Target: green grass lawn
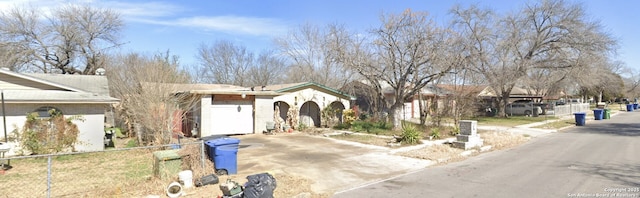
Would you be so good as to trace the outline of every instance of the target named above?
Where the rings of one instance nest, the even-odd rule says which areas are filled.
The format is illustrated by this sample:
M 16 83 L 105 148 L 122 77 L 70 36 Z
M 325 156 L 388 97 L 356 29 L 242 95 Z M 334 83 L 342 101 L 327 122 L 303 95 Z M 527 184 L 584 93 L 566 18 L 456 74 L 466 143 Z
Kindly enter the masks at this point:
M 562 119 L 564 120 L 560 120 L 542 125 L 537 126 L 533 128 L 550 129 L 558 129 L 569 126 L 573 126 L 576 124 L 575 119 Z
M 477 120 L 479 125 L 499 126 L 503 126 L 510 127 L 526 124 L 527 124 L 549 120 L 554 120 L 558 119 L 554 116 L 548 116 L 542 115 L 538 117 L 515 116 L 512 116 L 507 118 L 501 117 L 476 117 L 471 119 L 473 120 Z

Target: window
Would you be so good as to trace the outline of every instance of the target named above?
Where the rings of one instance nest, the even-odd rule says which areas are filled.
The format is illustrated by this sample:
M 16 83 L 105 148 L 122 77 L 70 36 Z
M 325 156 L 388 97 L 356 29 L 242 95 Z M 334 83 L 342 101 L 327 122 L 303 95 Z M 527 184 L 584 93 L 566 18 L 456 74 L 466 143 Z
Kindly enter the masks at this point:
M 44 106 L 46 107 L 41 107 L 35 110 L 34 112 L 37 113 L 39 118 L 44 119 L 50 118 L 55 114 L 63 114 L 61 113 L 63 112 L 56 108 L 48 106 Z

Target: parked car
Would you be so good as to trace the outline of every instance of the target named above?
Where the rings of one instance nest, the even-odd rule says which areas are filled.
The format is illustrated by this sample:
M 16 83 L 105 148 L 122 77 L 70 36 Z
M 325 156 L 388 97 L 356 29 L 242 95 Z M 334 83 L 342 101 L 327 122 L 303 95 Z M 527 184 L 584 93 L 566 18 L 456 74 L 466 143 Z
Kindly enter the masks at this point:
M 625 103 L 623 104 L 628 104 L 630 103 L 629 99 L 625 98 L 617 98 L 613 101 L 616 103 L 621 104 Z
M 523 99 L 521 100 L 516 100 L 511 104 L 532 104 L 541 108 L 541 111 L 539 111 L 539 115 L 545 115 L 550 108 L 551 108 L 549 104 L 547 103 L 538 102 L 534 102 L 531 100 L 527 100 Z
M 539 106 L 537 106 L 532 103 L 512 103 L 506 106 L 505 112 L 510 115 L 520 115 L 531 116 L 535 113 L 533 112 L 538 112 L 538 114 L 543 114 L 543 109 Z
M 520 100 L 516 100 L 512 102 L 514 103 L 532 103 L 533 101 L 532 100 L 522 99 Z

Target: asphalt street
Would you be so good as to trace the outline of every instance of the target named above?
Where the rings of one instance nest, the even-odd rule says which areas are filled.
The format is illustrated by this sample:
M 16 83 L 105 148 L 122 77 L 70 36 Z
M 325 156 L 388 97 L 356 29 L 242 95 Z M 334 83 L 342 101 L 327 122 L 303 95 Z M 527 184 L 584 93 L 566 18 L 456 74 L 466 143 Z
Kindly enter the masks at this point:
M 511 149 L 485 153 L 459 162 L 431 167 L 369 185 L 335 193 L 334 197 L 484 197 L 634 197 L 640 197 L 640 111 L 622 112 L 608 120 L 588 120 L 585 126 L 578 126 L 566 129 L 560 132 L 537 137 L 522 145 Z

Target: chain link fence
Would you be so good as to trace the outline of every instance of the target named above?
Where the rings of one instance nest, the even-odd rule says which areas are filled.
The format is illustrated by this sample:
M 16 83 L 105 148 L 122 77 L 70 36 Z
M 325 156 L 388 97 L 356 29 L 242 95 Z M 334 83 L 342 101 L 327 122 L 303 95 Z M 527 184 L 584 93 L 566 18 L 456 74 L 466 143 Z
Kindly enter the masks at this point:
M 181 158 L 178 164 L 180 170 L 193 170 L 193 178 L 215 173 L 213 163 L 208 159 L 203 141 L 196 142 L 158 146 L 113 149 L 97 152 L 20 156 L 0 158 L 0 162 L 11 166 L 8 170 L 0 170 L 0 197 L 123 197 L 142 197 L 152 194 L 159 194 L 158 186 L 164 186 L 169 181 L 177 181 L 177 173 L 172 172 L 166 177 L 162 177 L 163 171 L 173 171 L 162 165 L 164 159 L 159 159 L 154 153 L 164 150 L 174 150 Z M 178 145 L 182 149 L 175 149 Z

